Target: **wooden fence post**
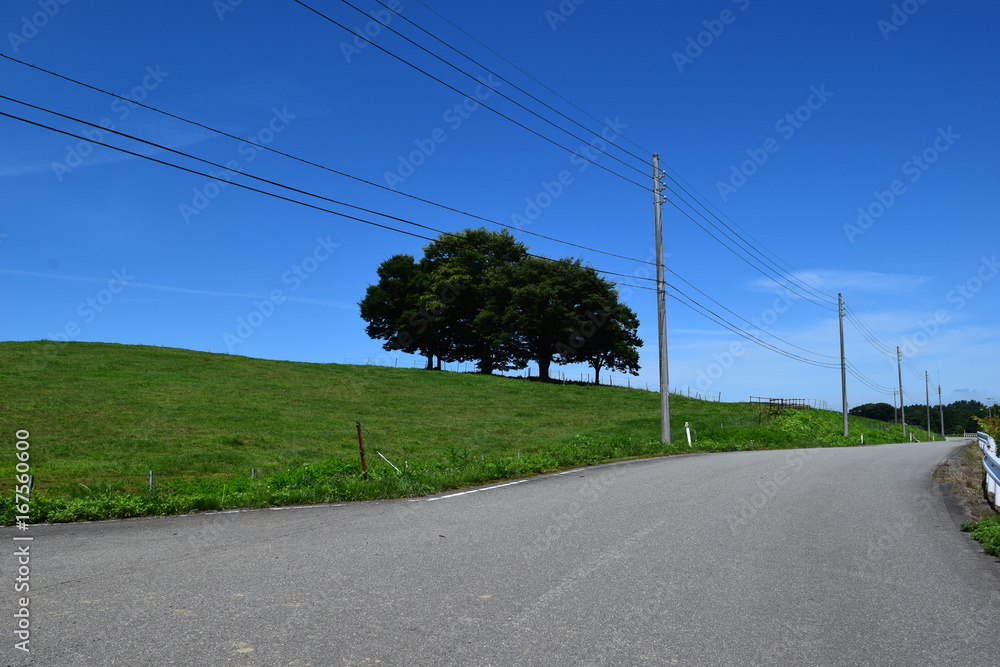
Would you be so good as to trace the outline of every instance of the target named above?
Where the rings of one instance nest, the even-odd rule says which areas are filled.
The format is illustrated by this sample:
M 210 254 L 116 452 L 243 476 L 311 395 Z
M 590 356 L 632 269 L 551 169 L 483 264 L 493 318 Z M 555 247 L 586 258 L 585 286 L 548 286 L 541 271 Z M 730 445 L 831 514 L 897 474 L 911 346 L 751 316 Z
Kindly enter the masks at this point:
M 362 434 L 362 428 L 359 420 L 356 424 L 360 458 L 363 479 L 367 481 L 368 477 L 366 465 L 365 453 Z

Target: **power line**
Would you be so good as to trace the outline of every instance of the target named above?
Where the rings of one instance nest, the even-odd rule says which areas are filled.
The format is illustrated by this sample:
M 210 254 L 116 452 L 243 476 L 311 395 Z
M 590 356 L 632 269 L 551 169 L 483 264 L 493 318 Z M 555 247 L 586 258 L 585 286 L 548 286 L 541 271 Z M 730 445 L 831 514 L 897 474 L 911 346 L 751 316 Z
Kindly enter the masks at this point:
M 223 170 L 229 171 L 224 165 L 175 149 L 110 128 L 105 128 L 96 124 L 0 94 L 0 98 L 12 102 L 68 120 L 112 133 L 147 145 L 157 149 L 164 150 Z M 296 193 L 316 198 L 324 201 L 404 223 L 441 234 L 446 233 L 442 230 L 405 219 L 317 194 L 248 173 L 244 171 L 240 173 L 251 179 L 292 191 Z M 101 144 L 120 150 L 118 147 L 107 144 Z M 214 180 L 221 181 L 218 177 L 208 176 Z M 40 124 L 36 124 L 42 127 L 49 127 Z M 3 114 L 12 118 L 16 117 Z
M 838 359 L 839 357 L 814 352 L 783 339 L 748 320 L 739 315 L 716 300 L 704 292 L 672 270 L 668 268 L 667 270 L 690 287 L 732 315 L 762 332 L 763 333 L 790 346 L 813 355 L 833 359 Z
M 419 227 L 440 234 L 449 234 L 449 232 L 370 209 L 353 205 L 346 202 L 315 194 L 247 173 L 248 177 L 302 194 L 318 198 L 325 201 Z M 199 158 L 190 154 L 139 138 L 123 132 L 111 130 L 115 134 L 164 150 L 226 170 L 223 165 Z M 116 98 L 123 99 L 119 96 L 91 85 L 11 57 L 0 54 L 7 59 L 79 85 Z M 589 247 L 548 236 L 525 232 L 545 239 L 581 249 L 649 265 L 654 263 Z M 144 107 L 156 112 L 239 141 L 244 141 L 236 136 L 190 119 L 143 104 L 137 103 Z M 363 180 L 296 156 L 252 142 L 247 143 L 313 166 L 358 180 Z M 95 124 L 8 97 L 0 95 L 1 98 L 96 128 Z M 688 281 L 675 271 L 669 271 L 704 296 L 748 324 L 753 324 L 724 306 Z M 609 275 L 649 281 L 653 283 L 653 279 L 630 275 L 599 269 L 599 272 Z M 472 214 L 465 214 L 506 228 L 506 225 Z M 765 331 L 769 335 L 793 347 L 797 346 Z M 363 181 L 380 188 L 389 189 L 376 183 Z M 802 348 L 798 349 L 820 356 L 828 356 L 809 351 Z M 416 198 L 438 206 L 443 206 L 427 200 Z M 629 286 L 641 289 L 652 289 L 633 285 Z M 528 254 L 543 259 L 550 259 L 530 253 Z
M 0 111 L 0 115 L 45 129 L 106 147 L 130 155 L 148 160 L 216 181 L 221 180 L 216 176 L 101 141 L 92 139 L 64 130 Z M 454 236 L 454 232 L 449 232 L 403 218 L 343 202 L 248 173 L 241 170 L 240 174 L 246 177 L 300 194 L 400 222 L 442 235 Z M 247 185 L 229 179 L 226 183 L 248 190 L 312 208 L 348 219 L 433 242 L 433 238 L 328 209 Z M 223 165 L 122 132 L 104 127 L 105 131 L 224 170 L 226 169 Z M 0 98 L 75 122 L 92 127 L 99 127 L 98 125 L 6 96 L 0 94 Z M 654 279 L 608 271 L 593 267 L 599 273 L 639 280 L 655 281 Z M 548 257 L 526 252 L 527 256 L 548 261 L 559 261 Z M 629 287 L 654 291 L 654 288 L 628 284 Z
M 574 119 L 558 110 L 537 97 L 478 61 L 454 46 L 437 36 L 397 10 L 392 8 L 383 0 L 374 0 L 379 4 L 391 11 L 408 24 L 412 25 L 425 34 L 479 67 L 484 69 L 512 87 L 566 120 L 587 132 L 595 134 L 592 130 Z M 644 164 L 646 163 L 646 158 L 640 156 L 619 146 L 612 141 L 607 142 L 624 153 Z M 605 151 L 594 147 L 598 151 L 618 160 Z M 618 159 L 619 162 L 639 171 L 636 167 L 627 164 Z M 350 3 L 345 0 L 340 1 L 353 7 Z M 400 34 L 391 28 L 386 27 L 391 31 Z M 492 90 L 497 91 L 491 86 L 487 86 Z M 603 122 L 604 129 L 609 129 Z M 499 55 L 494 52 L 495 55 Z
M 413 40 L 407 37 L 398 31 L 386 25 L 385 27 L 391 32 L 399 36 L 408 42 L 419 48 L 430 55 L 431 55 L 440 61 L 459 72 L 472 79 L 475 80 L 474 76 L 466 72 L 452 63 L 443 58 L 437 54 L 424 47 Z M 501 92 L 499 92 L 491 87 L 490 88 L 506 99 L 512 102 L 521 108 L 525 110 L 560 130 L 568 134 L 578 140 L 583 141 L 583 139 L 577 136 L 561 127 L 560 127 L 548 119 L 535 112 L 509 97 Z M 464 94 L 459 91 L 453 87 L 443 81 L 437 77 L 430 74 L 424 70 L 395 54 L 377 44 L 373 44 L 378 48 L 389 55 L 423 73 L 433 79 L 452 89 L 461 94 Z M 295 0 L 296 3 L 311 11 L 321 17 L 343 29 L 348 31 L 362 39 L 365 39 L 342 24 L 312 7 L 301 0 Z M 415 26 L 438 41 L 444 44 L 450 48 L 464 57 L 475 63 L 479 66 L 479 63 L 473 59 L 463 53 L 457 49 L 448 45 L 444 42 L 431 33 L 407 18 L 403 17 L 404 20 Z M 535 100 L 540 102 L 547 107 L 558 113 L 569 120 L 586 129 L 585 127 L 561 113 L 551 107 L 530 94 L 526 93 Z M 706 208 L 710 215 L 712 215 L 725 227 L 735 234 L 740 238 L 746 243 L 745 239 L 737 233 L 730 227 Z M 539 136 L 543 136 L 538 133 L 531 130 L 522 124 L 518 123 L 501 113 L 484 104 L 484 106 L 512 121 L 519 125 L 524 129 L 528 129 Z M 366 16 L 365 12 L 347 0 L 341 0 L 342 3 L 347 5 L 356 11 Z M 809 286 L 804 283 L 804 281 L 798 280 L 798 282 L 803 285 L 806 291 L 811 293 L 815 296 L 819 296 L 820 299 L 825 298 L 821 295 L 817 295 Z M 637 171 L 641 171 L 637 168 L 633 166 L 628 164 L 604 151 L 600 151 L 603 152 L 622 164 L 627 166 Z M 791 290 L 794 291 L 808 300 L 818 305 L 822 305 L 810 298 L 803 295 L 795 290 Z M 620 177 L 631 182 L 635 183 L 635 181 L 622 176 L 616 172 L 612 172 L 611 170 L 606 170 L 612 173 L 614 173 Z M 552 143 L 555 143 L 566 150 L 570 150 L 563 147 L 552 140 L 546 137 L 541 137 Z M 767 276 L 769 279 L 774 280 L 777 284 L 782 285 L 781 280 L 775 280 L 772 276 Z M 717 229 L 719 227 L 706 218 L 704 219 Z M 760 254 L 761 253 L 756 253 L 765 261 L 765 265 L 769 261 Z M 797 280 L 794 273 L 790 278 L 793 283 Z M 628 154 L 638 158 L 639 157 L 627 151 L 624 151 Z M 689 197 L 693 197 L 690 193 L 685 190 Z M 712 235 L 716 240 L 721 242 L 722 241 L 713 235 Z M 523 92 L 525 92 L 520 87 L 514 86 Z M 636 184 L 645 189 L 645 187 L 640 184 L 636 183 Z M 595 162 L 591 161 L 592 164 L 598 164 Z M 700 224 L 699 226 L 704 230 L 704 228 Z M 492 71 L 487 68 L 487 71 Z M 733 238 L 727 237 L 731 240 Z M 619 147 L 620 150 L 624 150 Z M 693 205 L 691 209 L 694 209 Z M 579 155 L 574 152 L 574 154 Z M 704 218 L 704 215 L 701 216 Z M 688 216 L 690 220 L 690 216 Z M 830 302 L 832 303 L 832 299 Z M 690 204 L 687 205 L 691 206 Z
M 419 4 L 500 59 L 567 104 L 596 122 L 600 123 L 607 129 L 603 122 L 566 98 L 509 60 L 444 16 L 420 0 L 416 0 Z M 652 154 L 654 151 L 643 148 L 624 135 L 620 135 L 623 139 L 645 154 Z M 383 0 L 377 0 L 381 5 Z
M 696 301 L 675 286 L 670 285 L 673 292 L 680 295 L 672 297 L 717 324 L 758 345 L 782 355 L 811 365 L 835 369 L 836 363 L 818 362 L 784 350 L 740 329 L 724 318 Z M 133 156 L 213 180 L 219 179 L 207 173 L 101 141 L 91 139 L 75 133 L 1 111 L 0 116 L 26 123 L 37 127 L 102 146 Z M 435 240 L 429 237 L 332 210 L 238 182 L 234 180 L 227 183 L 240 188 L 313 209 L 387 230 L 430 241 Z M 209 161 L 113 130 L 107 131 L 208 164 L 215 165 Z M 324 197 L 242 172 L 246 176 L 302 194 L 325 200 Z M 5 96 L 0 97 L 88 125 L 93 124 L 77 120 L 62 114 L 26 104 Z M 598 272 L 644 280 L 645 278 L 603 271 L 595 268 Z M 433 231 L 441 231 L 410 221 L 392 218 Z M 653 288 L 629 285 L 636 288 L 653 290 Z M 532 255 L 541 259 L 551 259 L 542 256 Z
M 801 293 L 782 283 L 746 257 L 741 254 L 735 249 L 720 239 L 686 211 L 679 206 L 673 199 L 667 197 L 667 203 L 670 203 L 674 208 L 726 248 L 738 258 L 752 268 L 780 286 L 785 288 L 808 301 L 822 308 L 833 311 L 835 308 L 819 302 L 807 295 Z M 686 201 L 684 203 L 690 206 Z M 704 218 L 704 214 L 700 216 Z
M 405 64 L 453 91 L 467 98 L 472 99 L 469 95 L 422 68 L 376 43 L 369 40 L 338 21 L 307 4 L 302 0 L 291 0 L 309 11 L 368 43 L 393 58 Z M 638 182 L 584 156 L 503 113 L 480 100 L 475 100 L 477 103 L 534 135 L 612 174 L 645 190 L 649 190 L 649 187 Z M 386 26 L 390 31 L 399 33 Z M 431 54 L 449 64 L 438 56 Z M 399 35 L 409 41 L 405 36 Z
M 686 204 L 714 228 L 735 244 L 757 258 L 753 261 L 759 261 L 764 266 L 778 274 L 786 273 L 788 282 L 799 283 L 800 288 L 821 300 L 835 303 L 836 299 L 830 294 L 811 286 L 797 276 L 798 272 L 793 269 L 790 274 L 776 263 L 765 257 L 763 252 L 753 243 L 749 241 L 712 211 L 707 204 L 694 195 L 680 184 L 677 179 L 669 176 L 677 185 L 680 190 L 707 212 L 711 219 L 699 211 L 688 201 L 683 198 L 674 189 L 667 187 L 668 191 Z M 721 243 L 720 239 L 711 234 L 714 238 Z M 772 278 L 776 282 L 783 285 L 780 281 Z M 746 236 L 750 235 L 740 228 Z M 720 224 L 715 224 L 712 218 Z M 764 249 L 769 254 L 774 254 Z M 790 268 L 785 262 L 785 267 Z
M 670 286 L 673 291 L 667 293 L 673 299 L 700 314 L 707 319 L 759 346 L 795 360 L 812 365 L 825 368 L 838 368 L 840 364 L 832 362 L 823 362 L 812 360 L 782 349 L 764 341 L 738 327 L 716 313 L 708 309 L 674 286 Z
M 253 142 L 248 143 L 298 161 L 329 171 L 333 173 L 360 181 L 370 185 L 412 198 L 450 211 L 459 213 L 477 219 L 506 228 L 508 226 L 493 220 L 479 216 L 418 197 L 404 193 L 401 193 L 376 183 L 359 178 L 351 175 L 290 154 L 279 151 L 266 146 L 262 146 Z M 532 232 L 524 231 L 524 233 L 541 238 L 585 250 L 632 261 L 652 265 L 652 263 L 647 261 L 621 255 L 589 247 L 548 236 Z M 4 58 L 35 69 L 82 86 L 117 98 L 122 97 L 109 92 L 77 80 L 2 54 Z M 241 140 L 240 138 L 212 127 L 188 119 L 138 102 L 139 105 L 162 114 L 194 125 L 233 139 Z M 373 212 L 368 209 L 353 206 L 344 202 L 328 199 L 328 201 L 355 208 L 368 212 Z M 683 214 L 704 229 L 700 224 L 689 215 L 674 204 Z M 761 270 L 761 273 L 778 284 L 783 284 L 771 277 Z M 725 246 L 725 243 L 720 240 L 708 231 L 708 233 Z M 384 215 L 375 211 L 374 213 L 378 215 Z M 746 262 L 752 266 L 747 260 L 741 257 Z M 690 192 L 685 191 L 690 197 Z M 394 216 L 385 216 L 391 218 Z M 433 231 L 439 231 L 432 228 Z M 733 251 L 732 248 L 726 247 Z M 716 225 L 712 225 L 717 229 Z M 690 206 L 690 203 L 685 202 Z
M 907 357 L 904 354 L 902 358 L 904 366 L 909 371 L 919 380 L 925 380 L 925 374 L 917 369 Z
M 218 179 L 210 174 L 186 167 L 107 143 L 4 112 L 0 110 L 0 116 L 5 117 L 98 145 L 104 146 L 123 153 L 151 161 L 183 171 L 217 181 Z M 434 240 L 433 238 L 363 219 L 271 192 L 234 181 L 227 182 L 237 187 L 269 196 L 278 199 L 299 204 L 320 211 L 373 226 L 389 230 L 430 241 Z
M 862 335 L 876 350 L 884 355 L 893 359 L 897 358 L 895 350 L 886 343 L 866 325 L 856 313 L 845 309 L 847 315 L 849 320 Z M 903 355 L 901 357 L 902 366 L 904 367 L 919 380 L 925 380 L 924 373 L 917 369 L 907 356 Z
M 835 367 L 835 364 L 818 362 L 787 351 L 764 341 L 746 331 L 741 330 L 723 317 L 698 302 L 673 285 L 669 285 L 673 292 L 681 296 L 675 298 L 702 315 L 741 336 L 765 348 L 802 362 L 825 367 Z M 1 116 L 29 124 L 40 128 L 113 149 L 120 152 L 213 180 L 220 180 L 207 173 L 101 141 L 91 139 L 75 133 L 0 111 Z M 238 182 L 234 180 L 227 182 L 237 187 L 373 226 L 430 241 L 435 240 L 429 237 L 332 210 Z M 216 167 L 220 165 L 201 158 L 117 131 L 108 129 L 112 133 Z M 350 205 L 241 171 L 244 176 L 300 194 L 342 205 Z M 4 99 L 92 127 L 97 125 L 1 95 L 0 99 Z M 367 209 L 360 209 L 370 213 L 420 227 L 441 234 L 451 234 L 428 226 Z M 653 280 L 594 268 L 601 273 L 642 280 Z M 527 253 L 536 258 L 555 261 L 543 256 Z M 635 285 L 627 286 L 655 291 L 651 288 Z
M 389 187 L 307 159 L 238 136 L 202 123 L 138 101 L 132 100 L 71 77 L 58 73 L 10 56 L 0 53 L 0 57 L 116 99 L 126 100 L 130 103 L 160 114 L 255 147 L 346 178 L 454 213 L 504 228 L 509 229 L 510 225 L 460 209 L 411 194 L 395 190 Z M 531 231 L 518 229 L 520 233 L 576 248 L 616 258 L 656 266 L 653 262 L 614 253 Z
M 849 306 L 845 305 L 845 314 L 851 323 L 868 343 L 878 352 L 890 358 L 895 359 L 896 357 L 895 349 L 883 341 L 863 322 L 858 314 Z
M 459 68 L 448 62 L 436 54 L 434 54 L 428 50 L 394 29 L 390 27 L 386 26 L 388 30 L 398 35 L 412 44 L 423 50 L 428 53 L 434 56 L 440 60 L 445 63 L 469 77 L 475 79 L 472 75 L 465 72 Z M 705 208 L 705 210 L 723 225 L 727 229 L 734 234 L 741 240 L 750 247 L 750 252 L 756 252 L 757 255 L 766 266 L 769 262 L 763 255 L 755 250 L 752 246 L 752 244 L 750 244 L 741 236 L 737 232 L 727 225 L 720 219 L 716 216 L 706 207 L 702 204 L 702 208 Z M 403 19 L 429 35 L 433 38 L 452 49 L 452 50 L 480 66 L 483 66 L 473 59 L 463 53 L 457 49 L 448 45 L 437 37 L 421 27 L 414 22 L 407 18 L 400 15 Z M 522 108 L 530 112 L 548 122 L 558 129 L 560 129 L 568 134 L 581 141 L 583 141 L 583 139 L 569 132 L 562 128 L 558 128 L 555 124 L 548 120 L 543 118 L 538 114 L 528 109 L 519 103 L 513 100 L 507 96 L 502 93 L 498 93 L 503 97 L 513 102 Z M 347 5 L 360 13 L 364 14 L 363 10 L 360 9 L 347 0 L 341 0 L 342 3 Z M 699 213 L 705 220 L 719 231 L 725 235 L 725 233 L 714 223 L 703 215 Z M 805 290 L 813 295 L 813 296 L 817 296 L 822 299 L 825 298 L 823 295 L 816 294 L 812 289 L 805 285 Z M 300 0 L 294 0 L 299 4 L 319 14 L 319 12 L 317 12 Z M 572 122 L 576 123 L 578 126 L 588 129 L 583 126 L 557 111 L 553 109 L 555 111 Z M 697 201 L 688 191 L 678 184 L 678 185 L 688 196 Z M 642 161 L 642 158 L 639 158 L 633 154 L 627 151 L 624 151 L 636 158 Z M 687 202 L 686 202 L 693 210 L 697 211 L 694 206 Z M 520 87 L 514 86 L 519 90 L 521 90 L 521 92 L 525 92 Z M 540 102 L 541 101 L 529 94 L 529 96 L 536 100 Z M 630 165 L 626 165 L 637 170 L 635 171 L 640 171 L 636 168 Z M 673 194 L 677 195 L 676 192 L 668 188 Z M 817 303 L 808 297 L 804 297 L 811 301 Z M 720 240 L 713 235 L 712 235 L 716 240 Z M 545 106 L 551 109 L 547 103 Z M 622 164 L 626 164 L 620 160 L 617 161 L 621 162 Z M 487 68 L 486 68 L 490 72 L 496 74 Z M 780 281 L 775 280 L 779 284 L 781 284 Z M 727 235 L 727 238 L 733 239 Z M 612 158 L 617 160 L 613 155 Z M 507 81 L 506 78 L 502 80 Z M 328 18 L 325 15 L 324 18 Z M 546 104 L 543 101 L 542 104 Z M 496 90 L 494 89 L 491 87 L 492 90 Z M 333 19 L 327 19 L 332 20 Z M 701 228 L 704 229 L 704 227 Z M 336 24 L 339 25 L 341 24 Z M 623 150 L 625 149 L 620 149 Z
M 739 230 L 755 244 L 764 252 L 771 256 L 789 272 L 791 276 L 805 276 L 803 274 L 767 248 L 758 240 L 715 206 L 710 200 L 699 192 L 684 179 L 678 175 L 673 176 L 665 172 L 668 178 L 674 181 L 682 191 L 698 201 L 704 207 L 713 211 L 712 215 L 723 224 L 722 219 L 724 219 Z M 804 285 L 808 285 L 831 300 L 831 302 L 836 301 L 836 295 L 823 289 L 821 285 L 801 277 L 797 279 Z M 693 195 L 681 185 L 682 183 L 695 193 Z
M 886 387 L 869 378 L 860 371 L 849 359 L 846 364 L 848 371 L 858 380 L 870 388 L 880 393 L 890 394 L 895 390 L 892 388 Z
M 446 232 L 401 218 L 385 214 L 374 210 L 356 206 L 340 201 L 329 198 L 289 186 L 273 181 L 255 176 L 251 174 L 245 174 L 246 176 L 265 183 L 290 190 L 299 194 L 309 196 L 340 205 L 345 206 L 398 221 L 407 224 L 415 225 L 424 229 L 436 232 L 440 234 L 449 234 Z M 702 314 L 708 313 L 711 319 L 722 325 L 735 331 L 745 337 L 756 342 L 764 347 L 793 358 L 798 359 L 807 363 L 816 363 L 811 360 L 789 353 L 775 346 L 763 342 L 755 336 L 750 335 L 743 332 L 738 331 L 736 327 L 713 311 L 685 294 L 675 287 L 670 286 L 683 296 L 691 301 L 696 307 L 701 309 L 701 311 L 696 309 L 696 312 L 704 311 Z M 359 221 L 364 223 L 407 234 L 421 238 L 431 240 L 427 237 L 418 234 L 414 234 L 376 223 L 351 216 L 345 215 L 341 213 L 318 207 L 296 200 L 278 195 L 274 193 L 243 185 L 244 184 L 235 183 L 238 187 L 242 187 L 246 189 L 264 194 L 295 203 L 297 203 L 338 215 L 338 216 Z M 171 149 L 156 143 L 147 141 L 134 136 L 119 132 L 115 132 L 115 134 L 141 142 L 159 149 L 166 150 L 182 156 L 202 162 L 226 170 L 223 166 L 177 150 Z M 170 163 L 137 153 L 130 151 L 102 142 L 93 142 L 95 143 L 109 147 L 113 149 L 122 151 L 124 153 L 151 160 L 155 162 L 180 169 L 216 180 L 218 179 L 208 174 L 194 170 L 188 169 L 175 164 Z M 1 96 L 5 99 L 16 103 L 23 104 L 32 108 L 54 114 L 64 118 L 92 126 L 97 127 L 96 125 L 62 114 L 33 105 L 28 104 L 12 98 Z M 13 119 L 20 120 L 48 129 L 81 139 L 85 139 L 84 137 L 53 128 L 8 114 L 2 114 Z M 700 293 L 708 298 L 716 304 L 722 307 L 729 312 L 745 322 L 750 323 L 735 313 L 731 310 L 723 306 L 717 301 L 698 289 L 694 288 Z M 606 271 L 598 269 L 594 269 L 600 272 L 610 275 L 620 276 L 643 280 L 653 280 L 636 276 L 627 276 L 623 274 Z M 778 340 L 794 347 L 799 347 L 771 334 L 765 332 Z M 802 348 L 797 349 L 819 356 L 826 356 L 830 358 L 829 355 L 821 355 Z M 629 285 L 622 283 L 615 283 L 642 289 L 652 289 L 635 285 Z M 685 280 L 675 272 L 671 271 L 687 284 L 694 287 L 691 283 Z M 549 237 L 545 237 L 558 242 L 568 243 Z M 182 120 L 187 120 L 170 114 L 166 114 Z M 631 258 L 627 258 L 618 256 L 626 259 L 630 259 L 634 261 L 642 261 Z M 542 259 L 550 259 L 545 257 L 533 255 Z M 586 248 L 586 247 L 577 245 L 576 247 Z M 213 129 L 208 127 L 202 125 L 208 129 Z M 234 135 L 226 135 L 231 137 Z M 25 64 L 21 61 L 16 61 Z M 590 249 L 599 252 L 595 249 Z M 650 262 L 643 262 L 648 264 Z M 232 137 L 238 139 L 238 137 Z M 12 60 L 17 60 L 10 58 Z M 196 125 L 201 125 L 196 123 Z

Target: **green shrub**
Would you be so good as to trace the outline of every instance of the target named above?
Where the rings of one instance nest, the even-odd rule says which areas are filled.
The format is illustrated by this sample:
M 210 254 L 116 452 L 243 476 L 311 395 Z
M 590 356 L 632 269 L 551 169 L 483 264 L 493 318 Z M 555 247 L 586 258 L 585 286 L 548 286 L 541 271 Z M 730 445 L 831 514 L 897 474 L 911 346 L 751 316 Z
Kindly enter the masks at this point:
M 989 554 L 995 556 L 1000 557 L 1000 516 L 980 520 L 971 534 L 972 538 L 980 542 L 984 551 Z

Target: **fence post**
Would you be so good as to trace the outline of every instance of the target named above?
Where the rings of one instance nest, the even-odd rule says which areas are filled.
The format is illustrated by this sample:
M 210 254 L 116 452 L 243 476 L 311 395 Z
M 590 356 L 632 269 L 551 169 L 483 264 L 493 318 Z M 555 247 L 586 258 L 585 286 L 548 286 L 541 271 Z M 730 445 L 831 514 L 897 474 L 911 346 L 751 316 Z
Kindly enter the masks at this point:
M 362 428 L 359 420 L 356 424 L 361 466 L 364 481 L 368 481 L 368 477 L 366 465 L 365 453 L 362 434 Z

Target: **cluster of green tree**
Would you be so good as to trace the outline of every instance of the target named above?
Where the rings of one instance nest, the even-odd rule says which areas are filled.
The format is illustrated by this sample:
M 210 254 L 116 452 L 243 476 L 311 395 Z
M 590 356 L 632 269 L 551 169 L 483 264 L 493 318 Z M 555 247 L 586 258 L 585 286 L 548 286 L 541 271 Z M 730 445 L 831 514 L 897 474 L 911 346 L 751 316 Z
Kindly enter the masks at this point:
M 638 373 L 638 319 L 632 310 L 621 303 L 614 285 L 600 277 L 595 270 L 574 259 L 551 260 L 530 256 L 526 247 L 507 232 L 494 232 L 482 228 L 442 235 L 428 245 L 419 261 L 410 255 L 394 255 L 378 266 L 379 282 L 369 286 L 359 308 L 369 337 L 385 341 L 382 348 L 426 356 L 428 368 L 440 368 L 441 362 L 474 361 L 480 373 L 522 369 L 535 361 L 542 379 L 548 379 L 552 364 L 586 363 L 594 368 L 596 383 L 602 368 L 634 374 Z
M 988 413 L 987 405 L 975 400 L 960 400 L 943 407 L 944 421 L 944 430 L 946 434 L 957 434 L 980 431 L 980 424 L 974 417 L 985 417 Z M 930 429 L 927 423 L 927 409 L 926 404 L 905 405 L 905 415 L 907 424 L 937 433 L 941 430 L 940 410 L 936 404 L 931 406 Z M 899 423 L 899 409 L 888 403 L 867 403 L 850 409 L 848 414 L 890 422 Z

